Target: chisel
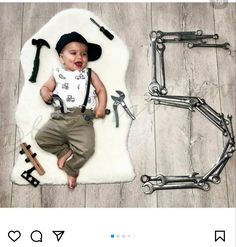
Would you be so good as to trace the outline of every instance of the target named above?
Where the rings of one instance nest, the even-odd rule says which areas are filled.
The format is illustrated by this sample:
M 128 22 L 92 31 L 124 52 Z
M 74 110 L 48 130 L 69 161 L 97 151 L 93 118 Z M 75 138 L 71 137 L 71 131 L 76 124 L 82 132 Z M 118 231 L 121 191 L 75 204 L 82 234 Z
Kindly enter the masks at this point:
M 98 26 L 100 31 L 109 39 L 112 40 L 114 37 L 111 33 L 102 26 L 101 26 L 92 18 L 89 19 L 94 23 L 94 24 Z

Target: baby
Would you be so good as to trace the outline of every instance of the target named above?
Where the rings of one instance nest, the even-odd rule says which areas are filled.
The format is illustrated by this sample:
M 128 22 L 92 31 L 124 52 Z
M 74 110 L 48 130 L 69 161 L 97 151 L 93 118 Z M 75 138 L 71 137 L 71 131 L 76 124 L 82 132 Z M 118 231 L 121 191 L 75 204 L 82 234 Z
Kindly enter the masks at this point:
M 98 44 L 90 43 L 81 35 L 76 32 L 66 34 L 62 35 L 56 45 L 56 50 L 59 56 L 60 61 L 64 68 L 56 68 L 50 78 L 42 86 L 40 92 L 42 99 L 47 103 L 51 102 L 55 93 L 60 98 L 68 112 L 63 112 L 56 108 L 51 118 L 38 132 L 35 137 L 36 141 L 41 148 L 57 156 L 58 160 L 57 165 L 66 172 L 68 176 L 68 187 L 72 189 L 76 187 L 79 170 L 92 155 L 94 153 L 95 139 L 93 124 L 92 120 L 85 120 L 84 115 L 93 114 L 95 110 L 96 118 L 104 118 L 107 101 L 107 96 L 106 89 L 96 73 L 87 67 L 88 61 L 95 61 L 101 56 L 102 50 Z M 87 101 L 86 110 L 84 104 L 87 95 Z M 91 78 L 89 83 L 89 78 Z

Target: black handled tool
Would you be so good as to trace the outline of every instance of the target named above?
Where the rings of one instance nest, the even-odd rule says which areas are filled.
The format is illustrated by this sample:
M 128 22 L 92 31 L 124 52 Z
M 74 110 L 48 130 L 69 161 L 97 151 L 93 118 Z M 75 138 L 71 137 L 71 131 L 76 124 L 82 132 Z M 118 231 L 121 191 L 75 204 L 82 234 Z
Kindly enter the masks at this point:
M 89 121 L 95 119 L 96 115 L 95 113 L 91 114 L 84 114 L 83 116 L 86 121 Z M 105 115 L 109 115 L 111 111 L 109 110 L 111 109 L 105 109 Z
M 108 39 L 112 40 L 114 37 L 109 31 L 102 26 L 101 26 L 92 18 L 89 19 L 93 22 L 93 23 L 99 27 L 99 29 Z
M 33 83 L 37 81 L 36 80 L 39 68 L 40 60 L 40 51 L 42 46 L 45 46 L 50 49 L 50 46 L 46 40 L 42 39 L 32 39 L 32 45 L 36 45 L 37 48 L 35 57 L 34 62 L 34 64 L 32 74 L 30 78 L 29 77 L 29 81 Z

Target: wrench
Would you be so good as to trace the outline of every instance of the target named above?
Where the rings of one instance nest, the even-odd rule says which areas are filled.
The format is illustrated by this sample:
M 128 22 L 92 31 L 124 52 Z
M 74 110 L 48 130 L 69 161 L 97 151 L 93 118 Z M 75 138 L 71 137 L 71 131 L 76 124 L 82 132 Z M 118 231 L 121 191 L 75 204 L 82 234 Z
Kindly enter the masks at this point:
M 54 106 L 57 106 L 58 104 L 60 105 L 60 109 L 61 113 L 66 113 L 71 112 L 67 109 L 66 105 L 59 95 L 55 94 L 53 94 L 52 99 L 52 101 L 50 102 L 46 102 L 46 104 L 50 105 L 54 104 Z
M 208 35 L 203 35 L 203 34 L 202 30 L 198 30 L 195 32 L 191 32 L 193 31 L 187 32 L 165 32 L 157 31 L 157 43 L 161 43 L 172 42 L 176 43 L 179 42 L 200 41 L 201 43 L 205 43 L 207 42 L 202 40 L 207 39 L 213 39 L 217 40 L 219 37 L 219 35 L 218 34 Z M 166 39 L 162 38 L 165 36 L 176 36 L 172 39 Z
M 227 42 L 220 44 L 215 44 L 199 43 L 188 43 L 188 45 L 187 45 L 189 49 L 191 49 L 195 47 L 202 47 L 215 48 L 219 48 L 228 49 L 230 48 L 230 44 Z
M 210 187 L 209 183 L 205 183 L 202 185 L 190 182 L 191 183 L 173 184 L 167 184 L 163 186 L 160 186 L 156 184 L 154 184 L 150 182 L 147 182 L 142 185 L 143 191 L 146 194 L 151 194 L 156 190 L 166 190 L 171 189 L 169 190 L 176 189 L 196 189 L 194 188 L 200 189 L 204 191 L 209 191 Z
M 199 174 L 197 173 L 194 172 L 194 173 L 188 176 L 165 176 L 161 174 L 157 175 L 158 176 L 154 176 L 142 175 L 141 177 L 141 181 L 144 183 L 152 181 L 156 181 L 156 184 L 159 186 L 163 186 L 167 184 L 168 183 L 185 182 L 191 182 L 198 183 L 198 181 L 201 181 L 202 177 L 197 177 L 195 176 Z
M 83 116 L 86 121 L 89 121 L 95 119 L 96 115 L 97 114 L 94 113 L 90 114 L 84 114 Z M 108 115 L 110 114 L 110 109 L 105 109 L 105 114 Z
M 163 44 L 156 44 L 156 48 L 159 54 L 161 63 L 162 79 L 162 84 L 160 86 L 160 91 L 161 95 L 166 95 L 168 92 L 166 88 L 165 81 L 165 74 L 164 59 L 164 53 L 166 46 Z
M 203 31 L 201 30 L 193 31 L 177 32 L 163 32 L 159 30 L 155 33 L 157 34 L 157 38 L 161 39 L 162 37 L 167 36 L 175 36 L 180 37 L 184 35 L 192 35 L 199 36 L 203 34 Z
M 161 96 L 152 94 L 148 92 L 143 96 L 145 96 L 145 100 L 149 102 L 149 101 L 153 100 L 155 103 L 156 104 L 171 106 L 176 107 L 187 109 L 190 109 L 188 110 L 192 111 L 192 106 L 191 99 L 185 98 L 187 97 L 177 96 Z
M 152 79 L 151 83 L 150 83 L 148 88 L 151 93 L 158 93 L 159 95 L 159 90 L 160 86 L 158 82 L 157 83 L 156 72 L 156 41 L 157 35 L 155 31 L 151 31 L 149 35 L 151 42 L 152 59 Z

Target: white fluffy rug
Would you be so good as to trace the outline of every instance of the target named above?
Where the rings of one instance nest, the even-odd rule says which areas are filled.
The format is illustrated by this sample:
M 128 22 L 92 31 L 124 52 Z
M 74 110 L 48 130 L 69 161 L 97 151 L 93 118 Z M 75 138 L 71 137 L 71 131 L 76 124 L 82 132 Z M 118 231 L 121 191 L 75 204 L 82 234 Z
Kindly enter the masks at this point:
M 35 170 L 32 175 L 39 180 L 41 184 L 67 184 L 67 179 L 66 174 L 57 167 L 55 156 L 40 149 L 36 143 L 34 137 L 38 130 L 49 118 L 52 111 L 52 106 L 46 105 L 42 100 L 39 94 L 40 87 L 49 77 L 53 67 L 59 65 L 59 61 L 58 56 L 55 50 L 55 45 L 61 35 L 74 31 L 81 33 L 89 42 L 97 43 L 101 45 L 103 52 L 101 58 L 94 62 L 89 62 L 89 67 L 95 70 L 105 85 L 108 93 L 108 107 L 112 113 L 102 120 L 97 118 L 94 122 L 96 137 L 96 144 L 95 153 L 92 157 L 81 170 L 77 183 L 102 183 L 125 182 L 133 180 L 135 176 L 127 148 L 127 139 L 131 123 L 131 119 L 124 113 L 122 107 L 118 107 L 120 118 L 120 128 L 115 128 L 115 119 L 112 105 L 113 101 L 110 96 L 116 95 L 115 90 L 122 90 L 126 95 L 125 102 L 129 107 L 130 104 L 125 83 L 125 75 L 128 64 L 129 56 L 128 50 L 126 46 L 113 31 L 114 38 L 112 41 L 105 37 L 94 24 L 90 21 L 90 17 L 94 18 L 98 23 L 110 30 L 109 27 L 90 11 L 79 9 L 69 9 L 61 12 L 56 15 L 34 35 L 24 45 L 21 52 L 21 62 L 24 73 L 25 79 L 24 85 L 22 90 L 16 112 L 16 120 L 20 135 L 19 146 L 22 141 L 32 146 L 32 151 L 37 153 L 37 157 L 40 162 L 46 171 L 45 175 L 39 176 Z M 42 47 L 40 55 L 40 65 L 36 83 L 32 83 L 28 81 L 32 71 L 36 48 L 31 43 L 32 38 L 38 39 L 41 38 L 46 40 L 50 44 L 51 48 Z M 25 162 L 25 155 L 19 155 L 11 177 L 12 181 L 18 184 L 28 184 L 21 176 L 22 172 L 29 169 L 33 165 Z

